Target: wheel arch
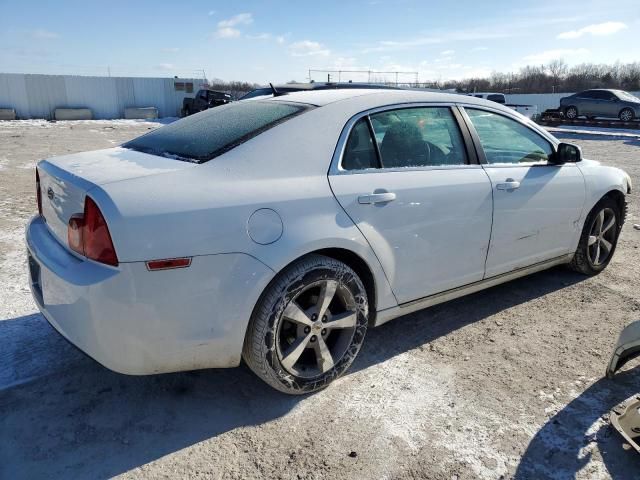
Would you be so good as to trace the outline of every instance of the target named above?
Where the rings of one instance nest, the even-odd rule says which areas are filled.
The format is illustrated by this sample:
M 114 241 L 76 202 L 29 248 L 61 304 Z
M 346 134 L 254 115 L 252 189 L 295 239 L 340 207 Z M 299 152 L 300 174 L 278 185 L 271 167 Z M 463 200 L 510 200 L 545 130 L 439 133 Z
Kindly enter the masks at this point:
M 626 213 L 626 199 L 624 193 L 616 189 L 614 189 L 609 191 L 604 195 L 601 198 L 592 208 L 592 209 L 605 198 L 611 198 L 616 204 L 618 206 L 621 219 L 621 226 L 625 219 Z
M 374 274 L 374 270 L 364 258 L 353 250 L 342 247 L 325 247 L 311 250 L 297 256 L 278 269 L 270 282 L 266 285 L 254 306 L 254 311 L 259 304 L 264 294 L 268 291 L 272 284 L 285 269 L 304 258 L 311 255 L 320 255 L 340 261 L 344 263 L 356 272 L 364 284 L 368 299 L 369 309 L 369 324 L 373 326 L 375 319 L 379 300 L 378 283 Z
M 369 309 L 369 324 L 374 325 L 376 316 L 377 306 L 376 280 L 372 270 L 366 261 L 356 253 L 350 250 L 343 248 L 324 248 L 308 253 L 322 255 L 340 261 L 344 263 L 354 270 L 364 284 L 368 299 Z

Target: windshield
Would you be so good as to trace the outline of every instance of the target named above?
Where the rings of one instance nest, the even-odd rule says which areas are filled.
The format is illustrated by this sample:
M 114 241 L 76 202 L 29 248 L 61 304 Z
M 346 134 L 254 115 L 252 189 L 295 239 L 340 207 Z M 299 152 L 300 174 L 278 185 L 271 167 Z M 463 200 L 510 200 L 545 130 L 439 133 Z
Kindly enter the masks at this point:
M 207 161 L 226 152 L 272 127 L 311 107 L 307 105 L 269 101 L 254 101 L 252 102 L 235 102 L 213 108 L 192 116 L 187 117 L 153 131 L 124 144 L 124 148 L 185 161 L 200 163 Z
M 616 91 L 617 96 L 621 99 L 624 100 L 636 102 L 640 102 L 640 98 L 637 97 L 625 91 Z

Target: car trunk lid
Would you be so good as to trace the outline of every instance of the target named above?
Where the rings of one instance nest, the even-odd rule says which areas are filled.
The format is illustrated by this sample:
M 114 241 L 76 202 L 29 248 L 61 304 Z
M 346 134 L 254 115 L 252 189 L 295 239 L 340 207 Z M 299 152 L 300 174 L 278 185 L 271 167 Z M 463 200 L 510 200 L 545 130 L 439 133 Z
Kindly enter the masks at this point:
M 188 163 L 121 148 L 108 149 L 62 156 L 44 160 L 38 164 L 42 202 L 42 214 L 51 232 L 60 243 L 68 247 L 67 231 L 69 219 L 74 215 L 83 213 L 86 194 L 94 187 L 134 178 L 161 174 L 196 167 L 195 164 Z

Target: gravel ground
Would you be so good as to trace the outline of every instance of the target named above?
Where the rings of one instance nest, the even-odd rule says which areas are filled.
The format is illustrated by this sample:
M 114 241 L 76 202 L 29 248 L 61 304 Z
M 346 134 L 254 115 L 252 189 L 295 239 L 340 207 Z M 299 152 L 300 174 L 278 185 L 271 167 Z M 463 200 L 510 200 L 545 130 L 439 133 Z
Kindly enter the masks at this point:
M 282 396 L 255 378 L 245 367 L 146 377 L 128 377 L 109 372 L 65 342 L 37 312 L 28 292 L 23 239 L 24 225 L 35 209 L 33 166 L 38 159 L 64 153 L 112 146 L 158 125 L 150 122 L 0 122 L 0 449 L 0 478 L 234 478 L 427 478 L 442 479 L 639 478 L 640 456 L 624 448 L 619 436 L 607 425 L 609 409 L 640 391 L 640 369 L 635 361 L 613 381 L 602 378 L 618 332 L 631 321 L 640 319 L 640 263 L 638 259 L 640 235 L 630 224 L 640 222 L 640 203 L 637 191 L 630 197 L 630 215 L 611 266 L 598 277 L 588 278 L 557 268 L 407 316 L 369 332 L 363 350 L 349 374 L 321 393 L 302 397 Z M 561 136 L 582 145 L 585 156 L 624 168 L 640 188 L 640 140 L 565 134 Z

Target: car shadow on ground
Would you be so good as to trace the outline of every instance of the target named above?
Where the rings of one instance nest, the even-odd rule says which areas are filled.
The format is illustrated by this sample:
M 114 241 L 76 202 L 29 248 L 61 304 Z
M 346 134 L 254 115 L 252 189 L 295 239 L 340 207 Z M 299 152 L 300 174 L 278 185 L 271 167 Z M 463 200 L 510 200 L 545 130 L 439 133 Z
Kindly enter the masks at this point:
M 243 426 L 259 425 L 283 416 L 305 398 L 280 394 L 261 382 L 245 367 L 140 377 L 120 375 L 106 369 L 78 351 L 59 336 L 38 313 L 0 322 L 0 478 L 109 478 L 169 454 Z M 363 350 L 353 366 L 353 370 L 365 369 L 504 310 L 582 281 L 585 277 L 561 268 L 555 268 L 407 316 L 369 331 Z M 542 444 L 535 438 L 523 462 L 535 463 Z
M 534 478 L 562 478 L 573 479 L 589 462 L 596 446 L 609 476 L 614 479 L 628 479 L 631 471 L 640 472 L 640 456 L 633 450 L 623 447 L 623 439 L 608 423 L 608 412 L 620 403 L 639 393 L 640 385 L 640 369 L 634 368 L 617 374 L 613 380 L 602 378 L 590 386 L 545 423 L 531 441 L 522 457 L 514 476 L 514 480 L 528 480 Z M 584 471 L 583 474 L 598 476 L 595 472 Z

